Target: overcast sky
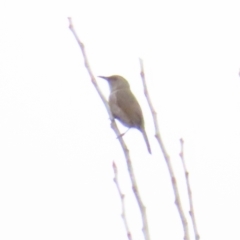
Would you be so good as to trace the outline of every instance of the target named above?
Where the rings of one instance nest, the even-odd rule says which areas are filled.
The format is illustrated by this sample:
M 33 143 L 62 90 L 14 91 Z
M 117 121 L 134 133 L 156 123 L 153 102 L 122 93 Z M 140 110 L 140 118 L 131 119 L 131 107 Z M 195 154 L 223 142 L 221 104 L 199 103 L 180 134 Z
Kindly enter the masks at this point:
M 153 154 L 149 155 L 140 132 L 132 129 L 124 137 L 129 149 L 141 195 L 147 211 L 151 239 L 183 240 L 182 225 L 176 208 L 168 171 L 160 149 L 155 138 L 152 117 L 144 95 L 140 76 L 139 57 L 144 60 L 146 79 L 153 104 L 158 114 L 160 130 L 174 167 L 181 193 L 184 209 L 188 217 L 189 228 L 193 237 L 192 225 L 188 213 L 188 202 L 183 171 L 179 155 L 180 148 L 179 139 L 185 139 L 185 157 L 190 176 L 197 223 L 202 240 L 223 239 L 239 239 L 240 193 L 240 80 L 239 76 L 240 58 L 240 24 L 239 1 L 152 1 L 69 0 L 55 1 L 13 1 L 0 1 L 0 226 L 0 240 L 16 239 L 35 240 L 89 239 L 122 240 L 127 238 L 121 216 L 121 203 L 113 179 L 112 160 L 118 165 L 120 184 L 126 200 L 126 213 L 133 239 L 143 240 L 141 217 L 132 190 L 123 153 L 111 127 L 107 112 L 91 82 L 84 65 L 80 49 L 68 27 L 67 17 L 71 17 L 80 39 L 84 42 L 94 76 L 119 74 L 127 78 L 143 109 L 147 131 Z M 97 77 L 98 84 L 107 98 L 109 93 L 107 82 Z M 121 132 L 127 130 L 119 124 Z

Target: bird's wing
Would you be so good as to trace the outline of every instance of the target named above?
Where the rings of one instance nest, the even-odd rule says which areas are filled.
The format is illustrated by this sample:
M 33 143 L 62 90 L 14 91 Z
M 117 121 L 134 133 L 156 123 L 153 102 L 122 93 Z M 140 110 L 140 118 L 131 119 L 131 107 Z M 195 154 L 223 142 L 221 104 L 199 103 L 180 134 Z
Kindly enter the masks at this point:
M 129 127 L 143 128 L 144 124 L 142 111 L 139 104 L 136 99 L 134 95 L 132 93 L 130 89 L 122 89 L 124 90 L 120 90 L 116 91 L 110 95 L 110 97 L 109 101 L 110 107 L 114 116 L 118 119 L 124 124 Z

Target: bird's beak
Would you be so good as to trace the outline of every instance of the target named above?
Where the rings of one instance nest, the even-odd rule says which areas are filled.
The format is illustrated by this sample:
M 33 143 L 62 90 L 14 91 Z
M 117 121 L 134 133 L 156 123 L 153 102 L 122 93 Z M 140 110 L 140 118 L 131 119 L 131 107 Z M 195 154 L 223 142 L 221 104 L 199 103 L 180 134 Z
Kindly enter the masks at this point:
M 97 76 L 100 78 L 104 78 L 102 79 L 108 80 L 108 77 L 102 76 Z

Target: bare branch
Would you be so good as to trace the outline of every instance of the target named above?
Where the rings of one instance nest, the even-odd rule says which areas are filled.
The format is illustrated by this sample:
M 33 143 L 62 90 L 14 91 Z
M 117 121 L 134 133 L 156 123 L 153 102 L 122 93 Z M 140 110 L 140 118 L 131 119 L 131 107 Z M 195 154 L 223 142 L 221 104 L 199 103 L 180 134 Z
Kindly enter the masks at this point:
M 185 216 L 181 202 L 178 188 L 176 179 L 171 162 L 170 158 L 167 152 L 161 137 L 158 124 L 157 114 L 154 108 L 149 95 L 146 83 L 144 69 L 143 63 L 142 59 L 138 59 L 140 60 L 140 66 L 141 70 L 140 74 L 141 76 L 145 95 L 152 114 L 155 128 L 155 136 L 158 142 L 163 153 L 164 158 L 170 175 L 173 189 L 175 197 L 175 203 L 177 207 L 182 223 L 184 232 L 184 240 L 190 240 L 189 236 L 189 232 L 187 220 Z
M 108 103 L 105 98 L 103 94 L 98 86 L 89 64 L 85 50 L 84 44 L 81 42 L 73 26 L 71 18 L 68 18 L 69 22 L 69 27 L 73 34 L 82 52 L 82 53 L 84 60 L 85 66 L 90 76 L 92 82 L 95 87 L 105 106 L 108 112 L 109 116 L 111 120 L 111 126 L 115 133 L 123 150 L 125 157 L 131 182 L 133 191 L 139 207 L 141 213 L 143 228 L 143 232 L 145 239 L 146 240 L 150 240 L 150 238 L 147 221 L 146 211 L 145 207 L 142 202 L 142 200 L 140 196 L 137 184 L 130 157 L 128 148 L 127 147 L 122 137 L 119 137 L 120 133 L 115 122 L 109 107 Z
M 107 101 L 100 89 L 98 85 L 91 69 L 90 66 L 88 59 L 86 55 L 85 48 L 84 44 L 81 42 L 78 36 L 75 31 L 74 26 L 73 26 L 71 18 L 68 18 L 69 22 L 69 28 L 72 32 L 82 52 L 85 66 L 88 72 L 92 82 L 97 91 L 103 102 L 107 110 L 111 120 L 114 121 L 113 117 L 112 115 Z
M 113 166 L 114 174 L 114 181 L 116 185 L 121 201 L 122 209 L 122 217 L 124 224 L 127 234 L 129 240 L 132 240 L 131 232 L 130 232 L 126 217 L 125 208 L 125 202 L 124 200 L 125 196 L 121 191 L 120 186 L 118 180 L 118 172 L 117 167 L 114 161 L 112 165 Z
M 180 154 L 179 154 L 181 158 L 185 174 L 186 183 L 187 187 L 189 201 L 190 209 L 189 213 L 191 217 L 194 231 L 195 236 L 195 240 L 199 240 L 200 238 L 197 228 L 197 226 L 195 216 L 193 204 L 192 193 L 190 185 L 189 177 L 189 173 L 188 173 L 184 157 L 184 140 L 182 139 L 180 139 L 181 149 Z

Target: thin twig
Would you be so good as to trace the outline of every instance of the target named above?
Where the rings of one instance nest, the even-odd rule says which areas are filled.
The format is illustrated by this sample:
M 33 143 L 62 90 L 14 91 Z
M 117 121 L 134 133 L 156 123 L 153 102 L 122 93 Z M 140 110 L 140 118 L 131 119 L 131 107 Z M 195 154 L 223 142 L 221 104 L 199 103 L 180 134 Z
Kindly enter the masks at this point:
M 189 240 L 189 232 L 187 220 L 185 216 L 181 202 L 178 188 L 176 179 L 171 162 L 170 158 L 167 152 L 161 137 L 159 129 L 157 115 L 156 111 L 155 111 L 149 95 L 146 83 L 144 69 L 143 63 L 142 59 L 138 59 L 140 60 L 140 67 L 141 71 L 140 73 L 142 80 L 145 95 L 152 114 L 155 128 L 155 136 L 158 142 L 163 153 L 164 158 L 170 175 L 173 189 L 175 197 L 175 203 L 177 207 L 182 223 L 184 232 L 184 240 Z
M 69 22 L 69 28 L 72 32 L 78 44 L 79 45 L 82 52 L 85 66 L 88 72 L 92 82 L 97 91 L 103 102 L 107 110 L 111 120 L 113 121 L 113 117 L 110 110 L 108 103 L 105 97 L 101 91 L 98 85 L 91 69 L 90 66 L 88 59 L 86 55 L 85 48 L 84 44 L 81 42 L 76 32 L 72 23 L 72 22 L 71 18 L 68 18 Z
M 150 240 L 150 237 L 148 228 L 146 210 L 141 198 L 140 195 L 136 181 L 136 180 L 132 165 L 130 158 L 129 151 L 122 137 L 119 137 L 120 133 L 115 122 L 109 107 L 108 103 L 105 98 L 103 94 L 98 86 L 94 76 L 90 67 L 90 65 L 86 54 L 84 45 L 80 40 L 74 29 L 71 18 L 68 18 L 69 22 L 69 27 L 73 34 L 82 52 L 84 60 L 85 66 L 90 76 L 92 82 L 95 87 L 105 106 L 111 120 L 111 126 L 115 133 L 123 150 L 125 157 L 131 182 L 133 191 L 139 207 L 142 219 L 143 228 L 142 226 L 142 228 L 145 240 Z
M 195 236 L 195 240 L 199 240 L 200 238 L 200 236 L 198 232 L 197 227 L 195 216 L 193 204 L 192 193 L 190 185 L 189 177 L 189 173 L 188 173 L 184 157 L 184 140 L 182 139 L 180 139 L 181 150 L 179 155 L 180 155 L 182 162 L 185 174 L 186 183 L 187 187 L 189 201 L 190 209 L 189 213 L 191 217 L 194 231 Z
M 125 202 L 124 200 L 125 196 L 121 191 L 120 186 L 118 180 L 118 170 L 116 165 L 114 161 L 112 165 L 113 166 L 114 174 L 114 181 L 116 185 L 121 201 L 122 209 L 122 217 L 124 224 L 127 234 L 128 239 L 131 240 L 132 240 L 132 236 L 130 231 L 129 228 L 126 216 L 125 209 Z

